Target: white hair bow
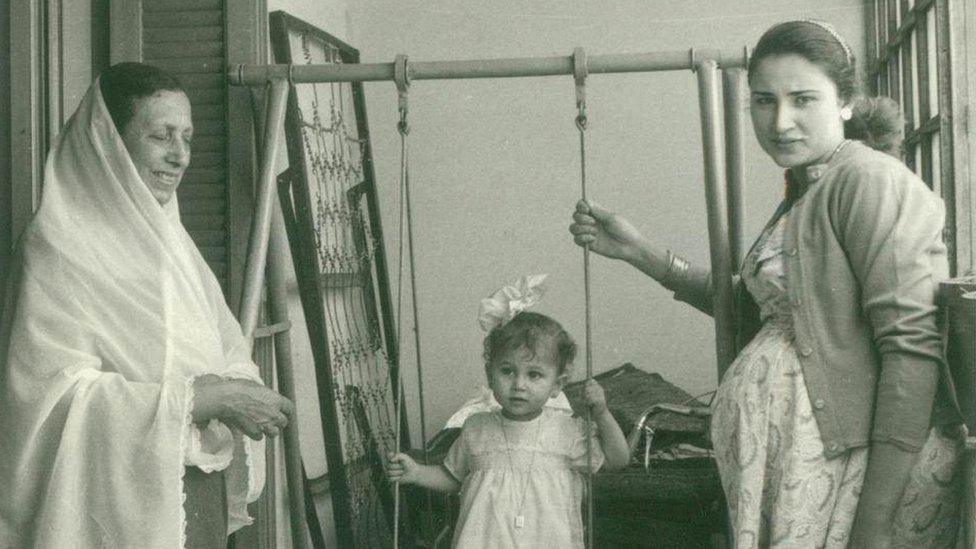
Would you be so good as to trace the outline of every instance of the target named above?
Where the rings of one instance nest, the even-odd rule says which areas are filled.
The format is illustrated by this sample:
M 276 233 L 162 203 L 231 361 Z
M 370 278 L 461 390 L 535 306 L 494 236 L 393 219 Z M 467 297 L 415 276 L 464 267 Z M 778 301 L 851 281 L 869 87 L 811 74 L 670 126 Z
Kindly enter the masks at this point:
M 517 280 L 498 289 L 490 297 L 481 299 L 478 321 L 482 328 L 487 332 L 510 321 L 516 314 L 538 303 L 546 289 L 545 280 L 548 275 L 543 274 L 522 277 Z

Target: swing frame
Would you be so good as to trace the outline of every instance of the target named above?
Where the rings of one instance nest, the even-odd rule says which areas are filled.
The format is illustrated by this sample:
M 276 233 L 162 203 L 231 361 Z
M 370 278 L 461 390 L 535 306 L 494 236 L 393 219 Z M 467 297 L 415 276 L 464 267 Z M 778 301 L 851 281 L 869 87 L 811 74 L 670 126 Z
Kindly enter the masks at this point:
M 692 49 L 686 50 L 650 53 L 593 55 L 586 59 L 588 74 L 604 74 L 692 70 L 697 75 L 703 147 L 706 201 L 711 267 L 713 275 L 717 357 L 719 378 L 734 358 L 731 282 L 732 267 L 738 262 L 742 247 L 742 192 L 744 164 L 742 141 L 744 71 L 748 61 L 748 48 L 733 52 Z M 269 109 L 269 128 L 278 128 L 278 133 L 265 135 L 264 151 L 269 151 L 272 140 L 277 145 L 285 113 L 273 110 L 276 92 L 287 96 L 288 86 L 303 83 L 394 81 L 395 63 L 357 64 L 358 53 L 346 64 L 293 65 L 289 64 L 252 65 L 241 64 L 228 68 L 229 85 L 248 86 L 267 86 L 271 90 L 272 100 Z M 422 62 L 411 62 L 407 68 L 408 80 L 491 78 L 573 75 L 575 57 L 569 56 Z M 268 225 L 261 218 L 270 218 L 270 208 L 263 208 L 264 197 L 274 191 L 273 174 L 262 164 L 262 175 L 258 192 L 258 204 L 254 225 Z M 249 250 L 248 265 L 252 258 L 263 259 L 260 243 Z M 723 109 L 724 119 L 720 120 L 719 112 Z M 718 103 L 724 94 L 723 107 Z
M 742 248 L 743 123 L 745 70 L 749 53 L 745 47 L 739 52 L 694 49 L 654 53 L 598 55 L 585 58 L 587 74 L 689 70 L 696 72 L 699 95 L 711 269 L 714 288 L 713 299 L 718 380 L 735 357 L 732 274 L 737 269 Z M 241 310 L 245 335 L 251 335 L 255 326 L 272 228 L 280 232 L 280 224 L 273 226 L 276 183 L 274 162 L 288 115 L 297 109 L 297 100 L 289 90 L 298 83 L 351 82 L 354 90 L 358 130 L 367 143 L 363 157 L 364 174 L 369 183 L 366 189 L 371 225 L 379 229 L 377 202 L 363 101 L 362 82 L 395 80 L 395 63 L 358 64 L 358 51 L 324 32 L 282 12 L 271 13 L 272 45 L 288 41 L 279 34 L 285 23 L 302 26 L 307 30 L 328 37 L 341 51 L 344 64 L 301 65 L 285 64 L 232 66 L 227 70 L 230 85 L 267 87 L 268 94 L 261 162 Z M 572 75 L 582 51 L 570 56 L 425 62 L 412 62 L 403 69 L 410 80 L 488 78 Z M 383 330 L 391 362 L 390 375 L 394 387 L 399 385 L 398 343 L 391 327 L 388 279 L 379 295 L 384 316 Z M 332 465 L 337 458 L 341 464 L 341 448 L 331 448 L 326 436 L 327 455 L 338 454 L 328 461 L 333 490 L 342 489 L 343 482 L 332 478 L 340 475 Z M 378 277 L 387 278 L 381 236 L 375 258 Z M 352 542 L 348 524 L 336 516 L 338 542 Z M 288 146 L 291 166 L 303 166 L 301 147 Z M 323 430 L 339 428 L 334 416 L 322 411 Z M 331 383 L 328 375 L 317 375 L 320 396 Z M 321 354 L 327 342 L 313 339 L 313 350 Z M 291 514 L 306 512 L 291 500 Z M 278 252 L 273 258 L 279 262 L 283 256 Z M 294 215 L 285 204 L 281 204 L 287 213 Z M 403 402 L 394 403 L 402 412 Z M 724 106 L 724 119 L 719 118 Z M 292 532 L 299 537 L 305 532 Z

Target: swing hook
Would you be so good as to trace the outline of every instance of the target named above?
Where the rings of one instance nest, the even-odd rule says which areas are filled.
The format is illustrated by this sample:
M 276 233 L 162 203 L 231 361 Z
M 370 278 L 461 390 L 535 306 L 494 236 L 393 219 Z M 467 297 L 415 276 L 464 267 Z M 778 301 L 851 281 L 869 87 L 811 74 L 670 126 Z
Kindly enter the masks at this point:
M 408 106 L 408 92 L 410 81 L 408 62 L 408 57 L 404 54 L 397 54 L 394 63 L 394 80 L 398 94 L 398 110 L 400 115 L 400 119 L 398 123 L 398 130 L 405 135 L 409 133 L 409 127 L 407 122 Z
M 585 51 L 581 46 L 574 49 L 572 57 L 573 65 L 573 73 L 576 86 L 576 102 L 579 112 L 576 121 L 577 128 L 581 131 L 585 131 L 587 124 L 585 88 L 585 80 L 588 74 L 588 69 Z

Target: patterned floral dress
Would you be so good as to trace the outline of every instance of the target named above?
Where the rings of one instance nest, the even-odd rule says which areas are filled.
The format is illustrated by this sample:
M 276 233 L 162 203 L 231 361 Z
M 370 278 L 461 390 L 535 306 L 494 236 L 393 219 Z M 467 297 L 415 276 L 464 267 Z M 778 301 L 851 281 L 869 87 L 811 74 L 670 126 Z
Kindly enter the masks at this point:
M 736 549 L 767 547 L 800 548 L 845 548 L 849 540 L 867 463 L 867 448 L 854 449 L 832 460 L 824 457 L 824 448 L 812 410 L 795 346 L 782 249 L 787 213 L 766 229 L 742 266 L 742 280 L 759 306 L 764 326 L 727 371 L 717 392 L 713 414 L 712 437 L 724 490 L 727 496 Z M 893 538 L 895 547 L 929 548 L 954 546 L 958 525 L 960 444 L 934 427 L 918 458 L 896 516 Z

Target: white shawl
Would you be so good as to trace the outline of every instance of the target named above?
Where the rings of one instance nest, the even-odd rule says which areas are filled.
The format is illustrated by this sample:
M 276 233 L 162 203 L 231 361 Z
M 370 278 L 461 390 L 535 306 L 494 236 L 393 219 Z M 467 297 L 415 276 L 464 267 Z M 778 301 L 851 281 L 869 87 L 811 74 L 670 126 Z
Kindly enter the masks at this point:
M 4 309 L 5 320 L 0 337 L 0 547 L 183 547 L 185 523 L 183 504 L 184 445 L 192 407 L 192 379 L 205 373 L 260 379 L 239 326 L 224 302 L 219 284 L 182 226 L 175 197 L 162 207 L 142 182 L 107 111 L 96 81 L 57 139 L 47 159 L 41 205 L 20 242 Z M 226 475 L 229 531 L 249 523 L 245 502 L 255 500 L 263 486 L 263 446 L 237 436 L 239 450 Z

